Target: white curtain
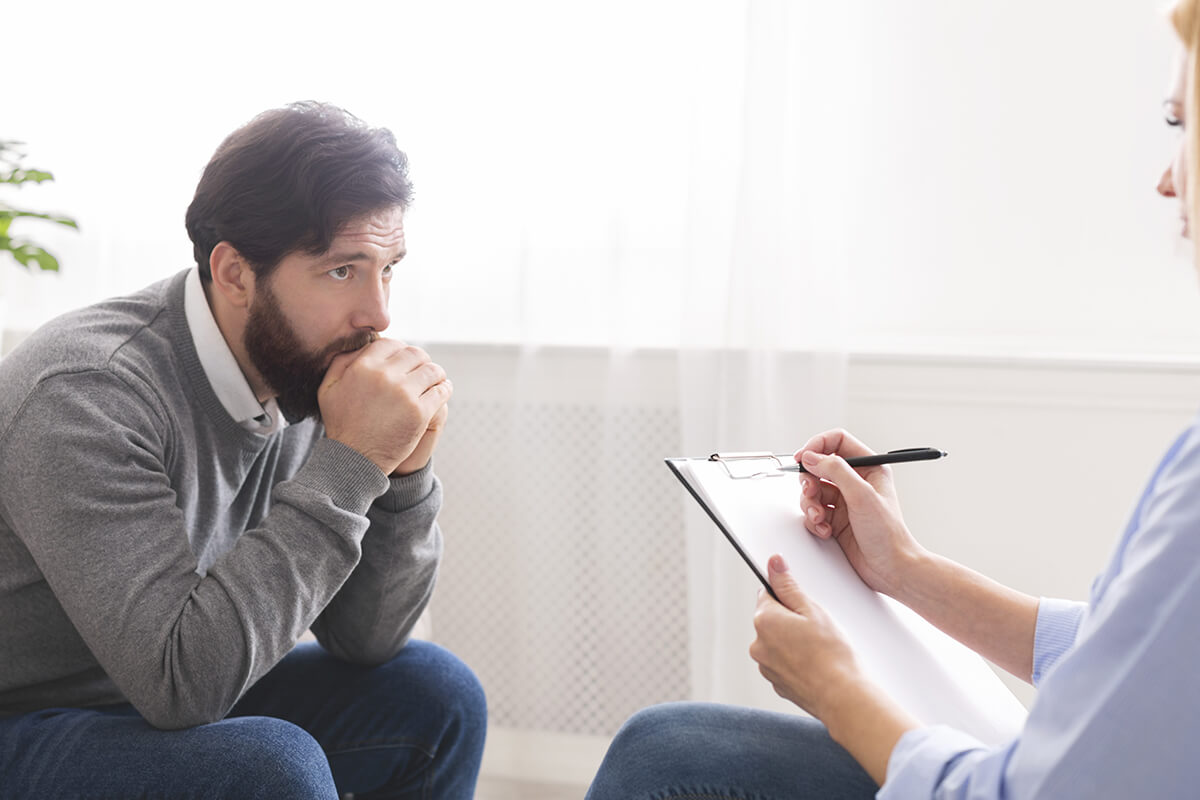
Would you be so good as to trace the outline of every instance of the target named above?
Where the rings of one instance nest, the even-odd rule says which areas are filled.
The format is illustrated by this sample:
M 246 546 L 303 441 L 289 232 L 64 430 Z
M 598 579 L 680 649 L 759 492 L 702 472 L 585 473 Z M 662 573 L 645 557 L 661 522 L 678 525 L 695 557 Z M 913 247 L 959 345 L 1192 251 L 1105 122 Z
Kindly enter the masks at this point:
M 855 59 L 849 47 L 850 13 L 839 4 L 798 4 L 780 0 L 753 0 L 745 5 L 742 79 L 728 86 L 725 104 L 735 129 L 699 127 L 692 176 L 710 176 L 694 185 L 689 204 L 690 247 L 680 382 L 684 448 L 690 456 L 750 449 L 789 453 L 820 429 L 844 423 L 846 371 L 843 284 L 853 191 L 845 180 L 854 152 L 854 106 L 846 90 Z M 713 533 L 712 522 L 688 504 L 687 516 L 692 608 L 693 684 L 696 695 L 720 701 L 783 707 L 747 656 L 756 581 Z

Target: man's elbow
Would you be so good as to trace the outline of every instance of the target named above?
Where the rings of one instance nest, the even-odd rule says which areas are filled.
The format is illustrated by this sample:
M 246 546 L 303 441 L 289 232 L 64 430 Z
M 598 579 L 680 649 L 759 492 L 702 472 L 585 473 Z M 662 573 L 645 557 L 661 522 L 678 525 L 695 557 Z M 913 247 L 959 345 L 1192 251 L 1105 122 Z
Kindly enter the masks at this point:
M 408 632 L 399 633 L 389 637 L 367 637 L 350 639 L 333 635 L 318 635 L 318 641 L 325 650 L 338 659 L 361 667 L 372 668 L 385 664 L 397 656 L 403 649 L 410 638 Z
M 375 642 L 361 645 L 345 653 L 341 658 L 359 666 L 371 668 L 382 666 L 397 656 L 408 642 L 408 636 L 406 635 L 391 642 Z
M 229 708 L 223 704 L 208 703 L 165 698 L 157 698 L 133 703 L 134 707 L 148 724 L 157 729 L 166 731 L 187 729 L 218 722 L 227 715 Z

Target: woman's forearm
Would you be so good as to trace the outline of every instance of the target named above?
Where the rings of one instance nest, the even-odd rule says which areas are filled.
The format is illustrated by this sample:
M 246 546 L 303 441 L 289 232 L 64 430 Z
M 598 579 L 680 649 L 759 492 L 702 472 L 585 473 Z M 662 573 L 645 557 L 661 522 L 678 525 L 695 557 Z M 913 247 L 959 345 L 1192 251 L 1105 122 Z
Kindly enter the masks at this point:
M 1012 674 L 1028 682 L 1032 679 L 1033 652 L 1039 602 L 1037 598 L 1012 589 L 949 559 L 924 551 L 911 557 L 892 596 L 912 609 L 940 629 Z
M 829 730 L 830 736 L 852 755 L 877 784 L 881 785 L 886 781 L 888 764 L 893 750 L 900 739 L 907 732 L 920 726 L 918 721 L 906 712 L 878 687 L 868 681 L 860 680 L 831 696 L 830 705 L 821 712 L 819 717 Z

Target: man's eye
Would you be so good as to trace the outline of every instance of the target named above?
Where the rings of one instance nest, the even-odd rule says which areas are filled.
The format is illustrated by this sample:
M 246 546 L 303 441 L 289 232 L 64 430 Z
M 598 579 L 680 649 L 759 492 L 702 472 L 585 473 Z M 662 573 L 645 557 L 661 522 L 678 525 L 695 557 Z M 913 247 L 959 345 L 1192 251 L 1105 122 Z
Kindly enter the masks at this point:
M 329 274 L 334 278 L 338 280 L 344 280 L 350 277 L 350 266 L 341 266 L 329 271 Z

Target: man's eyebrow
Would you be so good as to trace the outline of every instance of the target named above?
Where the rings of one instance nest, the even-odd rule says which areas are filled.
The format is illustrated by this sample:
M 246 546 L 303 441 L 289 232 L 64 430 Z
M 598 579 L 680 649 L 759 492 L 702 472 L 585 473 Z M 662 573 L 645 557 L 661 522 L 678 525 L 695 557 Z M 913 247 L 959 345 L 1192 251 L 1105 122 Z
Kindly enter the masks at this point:
M 354 262 L 369 261 L 374 257 L 363 251 L 334 251 L 319 259 L 318 265 L 323 267 L 329 265 L 341 265 Z M 393 252 L 391 256 L 391 260 L 399 260 L 404 258 L 406 254 L 406 249 L 402 248 Z
M 343 264 L 351 262 L 368 260 L 368 255 L 362 251 L 335 251 L 327 254 L 320 260 L 321 265 L 332 264 Z

